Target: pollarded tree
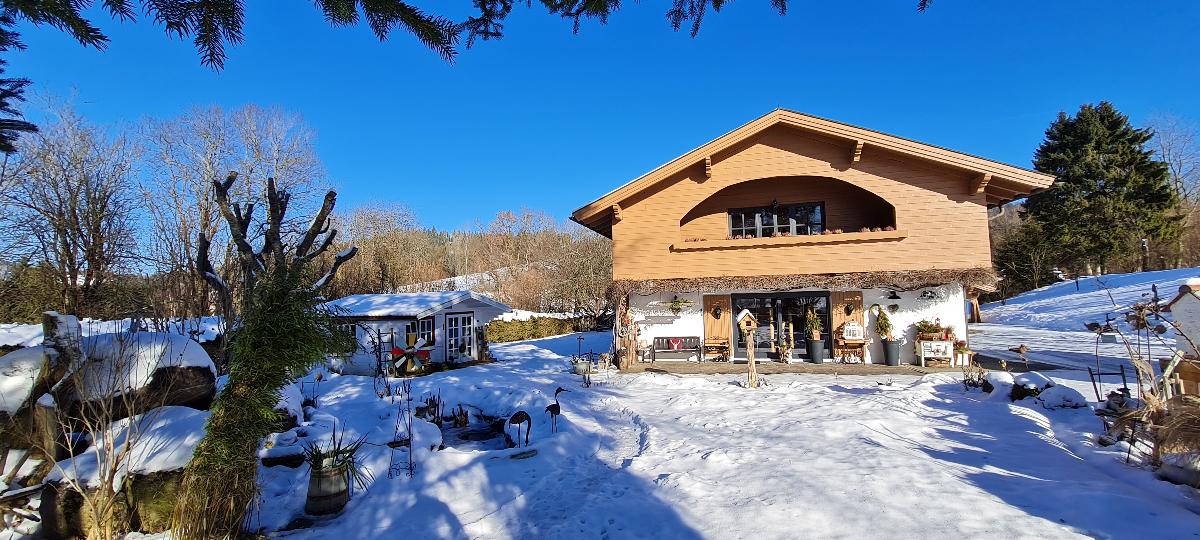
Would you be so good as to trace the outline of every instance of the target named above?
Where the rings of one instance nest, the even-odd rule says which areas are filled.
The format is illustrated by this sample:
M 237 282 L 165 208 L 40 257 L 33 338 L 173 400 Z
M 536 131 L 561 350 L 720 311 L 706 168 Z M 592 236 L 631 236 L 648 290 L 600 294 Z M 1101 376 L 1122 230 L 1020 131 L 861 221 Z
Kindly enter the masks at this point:
M 237 537 L 245 516 L 257 494 L 255 453 L 261 440 L 277 428 L 278 417 L 274 410 L 282 386 L 320 361 L 330 350 L 347 350 L 349 337 L 337 330 L 334 315 L 322 307 L 321 292 L 342 265 L 356 255 L 354 246 L 336 254 L 328 270 L 318 277 L 313 263 L 335 243 L 336 231 L 329 226 L 336 199 L 335 191 L 328 191 L 319 210 L 305 231 L 289 234 L 286 215 L 292 196 L 269 178 L 266 192 L 267 209 L 260 242 L 254 245 L 251 238 L 255 204 L 231 202 L 230 191 L 238 176 L 232 172 L 225 180 L 214 181 L 215 198 L 237 250 L 242 287 L 238 324 L 231 334 L 231 356 L 228 381 L 214 403 L 205 436 L 185 471 L 172 521 L 176 539 Z M 199 235 L 196 268 L 217 292 L 227 313 L 234 308 L 230 289 L 210 262 L 209 253 L 210 239 Z
M 1030 196 L 1026 205 L 1027 211 L 1042 227 L 1047 238 L 1061 249 L 1061 264 L 1079 269 L 1104 271 L 1109 264 L 1136 256 L 1139 240 L 1145 238 L 1163 242 L 1173 241 L 1179 233 L 1179 218 L 1173 213 L 1177 203 L 1167 165 L 1157 160 L 1147 144 L 1153 137 L 1152 130 L 1132 127 L 1128 118 L 1106 101 L 1097 105 L 1085 104 L 1074 117 L 1062 112 L 1046 131 L 1046 138 L 1036 152 L 1034 162 L 1036 170 L 1055 175 L 1058 180 L 1050 189 Z

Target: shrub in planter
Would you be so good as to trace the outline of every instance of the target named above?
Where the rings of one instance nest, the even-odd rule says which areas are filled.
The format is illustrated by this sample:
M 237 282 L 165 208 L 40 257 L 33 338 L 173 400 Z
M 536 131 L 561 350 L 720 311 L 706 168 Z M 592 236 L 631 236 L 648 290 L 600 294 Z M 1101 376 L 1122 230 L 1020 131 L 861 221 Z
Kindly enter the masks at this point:
M 821 333 L 823 329 L 823 323 L 813 307 L 809 306 L 806 312 L 803 327 L 804 332 L 809 338 L 807 343 L 810 359 L 815 363 L 822 363 L 825 359 L 825 344 L 821 337 Z
M 898 366 L 900 353 L 900 341 L 892 338 L 893 326 L 887 313 L 879 304 L 871 305 L 871 311 L 876 315 L 875 326 L 875 332 L 880 338 L 882 342 L 884 350 L 884 356 L 886 364 L 890 366 Z
M 353 484 L 364 490 L 371 479 L 370 474 L 356 458 L 356 454 L 365 442 L 366 435 L 350 441 L 344 440 L 345 430 L 335 428 L 332 439 L 327 447 L 314 443 L 306 443 L 304 454 L 311 471 L 305 508 L 305 512 L 312 515 L 334 514 L 340 512 L 350 498 L 350 489 Z

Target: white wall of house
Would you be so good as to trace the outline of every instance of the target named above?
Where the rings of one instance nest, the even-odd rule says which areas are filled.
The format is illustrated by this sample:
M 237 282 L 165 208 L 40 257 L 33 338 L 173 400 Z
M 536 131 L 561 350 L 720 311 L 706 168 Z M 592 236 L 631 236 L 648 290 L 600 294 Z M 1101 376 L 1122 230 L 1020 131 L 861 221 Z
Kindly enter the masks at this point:
M 901 349 L 901 363 L 911 363 L 915 360 L 914 344 L 915 330 L 912 325 L 921 320 L 940 320 L 941 324 L 952 327 L 957 339 L 966 339 L 966 322 L 964 290 L 960 284 L 948 284 L 942 286 L 899 292 L 900 300 L 889 300 L 890 289 L 863 289 L 864 309 L 868 311 L 871 305 L 878 304 L 884 309 L 893 304 L 899 306 L 895 313 L 889 311 L 895 334 L 902 339 Z M 630 310 L 638 329 L 639 348 L 647 346 L 657 337 L 704 337 L 703 321 L 704 317 L 701 293 L 667 293 L 648 295 L 630 295 Z M 874 332 L 875 316 L 868 313 L 866 317 L 866 331 L 869 341 L 865 360 L 870 363 L 884 363 L 883 344 Z M 669 306 L 675 296 L 694 302 L 676 315 L 670 311 Z M 730 294 L 754 293 L 767 291 L 737 290 Z M 922 296 L 927 290 L 932 294 L 931 298 Z M 796 291 L 821 291 L 818 289 L 800 289 Z
M 656 337 L 703 337 L 703 306 L 701 293 L 658 293 L 650 295 L 638 295 L 634 294 L 630 296 L 630 310 L 638 330 L 639 349 L 648 347 Z M 670 304 L 675 297 L 684 300 L 688 300 L 693 303 L 681 309 L 677 316 L 670 309 Z M 673 359 L 684 359 L 678 353 Z M 698 359 L 694 354 L 691 359 Z
M 883 344 L 874 330 L 875 316 L 870 313 L 870 307 L 874 304 L 879 304 L 885 311 L 889 305 L 899 305 L 897 312 L 888 312 L 896 337 L 902 338 L 900 363 L 912 363 L 915 359 L 915 323 L 922 320 L 940 320 L 942 325 L 952 327 L 956 339 L 966 339 L 966 321 L 964 289 L 960 284 L 950 284 L 937 287 L 899 292 L 900 300 L 888 299 L 891 291 L 887 289 L 868 289 L 863 291 L 864 308 L 867 312 L 866 317 L 866 333 L 869 339 L 866 361 L 870 363 L 884 363 Z M 923 298 L 921 294 L 929 290 L 934 294 L 935 298 Z

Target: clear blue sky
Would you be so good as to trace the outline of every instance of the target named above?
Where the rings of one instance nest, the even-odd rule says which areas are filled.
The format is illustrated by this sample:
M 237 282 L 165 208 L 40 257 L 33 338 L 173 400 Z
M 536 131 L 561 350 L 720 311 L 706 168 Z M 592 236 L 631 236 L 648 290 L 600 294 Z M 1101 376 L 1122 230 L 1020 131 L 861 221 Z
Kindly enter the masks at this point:
M 402 32 L 381 45 L 366 27 L 332 29 L 309 2 L 247 2 L 246 41 L 232 49 L 224 72 L 202 67 L 190 41 L 173 40 L 148 20 L 122 24 L 95 10 L 96 20 L 113 40 L 107 51 L 87 50 L 56 29 L 21 26 L 29 51 L 10 55 L 10 74 L 32 78 L 36 91 L 75 96 L 75 106 L 94 122 L 133 123 L 147 116 L 174 116 L 196 105 L 273 105 L 302 114 L 319 135 L 319 152 L 346 206 L 374 199 L 402 201 L 414 209 L 423 223 L 441 228 L 464 227 L 504 209 L 540 208 L 560 218 L 599 195 L 700 144 L 774 108 L 786 107 L 1028 167 L 1045 128 L 1058 112 L 1107 98 L 1137 122 L 1165 112 L 1200 122 L 1200 2 L 938 0 L 927 14 L 917 14 L 914 0 L 839 2 L 792 0 L 787 16 L 779 17 L 765 0 L 742 0 L 707 16 L 698 38 L 672 31 L 665 18 L 666 2 L 629 2 L 605 24 L 587 23 L 573 36 L 570 24 L 537 8 L 516 7 L 502 40 L 480 43 L 449 65 Z M 430 8 L 451 3 L 456 18 L 467 13 L 468 1 L 425 2 Z

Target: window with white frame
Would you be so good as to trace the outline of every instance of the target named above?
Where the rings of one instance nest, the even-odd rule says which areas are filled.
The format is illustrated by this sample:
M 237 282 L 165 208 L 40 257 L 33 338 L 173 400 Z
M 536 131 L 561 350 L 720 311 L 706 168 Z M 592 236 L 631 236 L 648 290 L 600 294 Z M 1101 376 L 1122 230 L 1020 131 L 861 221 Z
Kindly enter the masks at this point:
M 775 204 L 765 207 L 729 209 L 730 238 L 755 238 L 777 236 L 794 236 L 816 234 L 821 234 L 825 229 L 824 214 L 824 203 Z
M 410 334 L 414 333 L 417 334 L 417 340 L 424 340 L 424 346 L 433 346 L 435 337 L 434 330 L 434 317 L 428 317 L 421 319 L 408 322 L 405 326 L 405 333 Z

